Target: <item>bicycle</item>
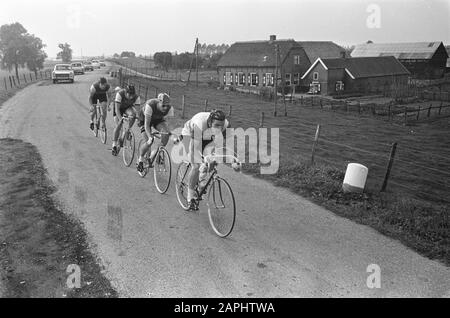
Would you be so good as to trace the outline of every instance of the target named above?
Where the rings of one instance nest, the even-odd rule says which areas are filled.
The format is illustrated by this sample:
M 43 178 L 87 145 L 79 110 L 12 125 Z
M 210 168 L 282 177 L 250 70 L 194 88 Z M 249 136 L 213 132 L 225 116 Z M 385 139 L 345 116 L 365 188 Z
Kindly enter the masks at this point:
M 211 167 L 207 167 L 209 176 L 203 188 L 199 192 L 198 182 L 195 191 L 198 199 L 202 201 L 202 197 L 208 190 L 207 197 L 208 216 L 210 224 L 214 232 L 220 237 L 224 238 L 231 234 L 235 224 L 236 214 L 236 207 L 234 195 L 231 187 L 225 179 L 219 176 L 217 169 L 217 162 Z M 177 170 L 176 181 L 176 193 L 179 204 L 185 211 L 189 210 L 189 203 L 187 200 L 187 185 L 188 181 L 186 177 L 192 164 L 187 161 L 183 161 L 179 166 Z M 237 163 L 239 168 L 241 164 L 237 158 L 233 155 L 217 155 L 214 154 L 203 157 L 203 163 L 207 163 L 210 158 L 224 158 L 228 157 L 233 159 L 233 164 Z M 229 200 L 224 200 L 225 196 L 228 192 Z M 225 208 L 228 210 L 224 212 Z
M 101 106 L 100 104 L 96 104 L 96 110 L 94 122 L 94 133 L 95 137 L 98 137 L 98 133 L 100 129 L 100 132 L 100 137 L 103 144 L 106 144 L 107 139 L 107 135 L 106 126 L 102 127 L 103 128 L 99 129 L 100 125 L 101 116 L 98 116 L 99 112 L 101 112 Z
M 149 149 L 144 156 L 144 168 L 143 172 L 137 172 L 143 178 L 148 174 L 149 169 L 153 167 L 154 175 L 154 180 L 157 191 L 161 194 L 166 193 L 170 185 L 171 175 L 171 170 L 172 168 L 170 155 L 166 148 L 162 144 L 159 148 L 157 152 L 151 160 L 150 156 L 151 150 L 151 145 L 153 145 L 154 137 L 160 139 L 162 135 L 166 134 L 171 135 L 171 133 L 163 133 L 156 131 L 151 134 L 152 140 Z M 145 142 L 144 139 L 141 139 L 138 146 L 138 152 L 141 148 L 141 145 Z M 153 164 L 156 163 L 155 167 Z
M 135 138 L 134 134 L 132 130 L 128 128 L 125 129 L 124 126 L 128 123 L 130 119 L 129 119 L 128 115 L 124 114 L 118 124 L 122 124 L 121 129 L 119 140 L 119 144 L 117 147 L 117 152 L 113 155 L 117 156 L 120 152 L 121 148 L 123 148 L 123 161 L 126 166 L 129 167 L 133 161 L 135 152 Z

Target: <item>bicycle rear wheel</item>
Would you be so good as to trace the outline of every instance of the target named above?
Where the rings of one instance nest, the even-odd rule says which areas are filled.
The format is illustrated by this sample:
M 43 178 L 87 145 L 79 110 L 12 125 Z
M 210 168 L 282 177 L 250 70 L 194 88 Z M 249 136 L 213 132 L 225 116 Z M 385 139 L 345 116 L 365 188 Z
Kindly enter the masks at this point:
M 227 181 L 219 177 L 216 177 L 210 186 L 208 193 L 208 201 L 207 203 L 209 220 L 212 228 L 217 235 L 223 238 L 228 236 L 232 231 L 234 227 L 236 215 L 236 208 L 234 195 L 230 186 Z
M 181 207 L 185 210 L 189 210 L 189 202 L 187 201 L 188 181 L 188 175 L 190 167 L 190 163 L 184 161 L 178 166 L 175 183 L 176 181 L 176 193 L 178 201 Z
M 122 148 L 123 154 L 123 161 L 126 166 L 129 167 L 133 161 L 135 152 L 135 139 L 134 134 L 130 129 L 128 136 L 124 136 L 123 145 L 123 150 Z
M 161 194 L 166 193 L 170 185 L 171 175 L 171 161 L 169 153 L 163 146 L 158 151 L 158 152 L 154 161 L 154 180 L 157 191 Z

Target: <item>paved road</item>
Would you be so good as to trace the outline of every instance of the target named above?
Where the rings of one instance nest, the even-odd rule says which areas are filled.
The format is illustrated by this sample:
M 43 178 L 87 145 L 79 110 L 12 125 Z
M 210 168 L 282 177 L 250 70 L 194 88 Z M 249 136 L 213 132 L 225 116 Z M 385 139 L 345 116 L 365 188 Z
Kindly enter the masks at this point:
M 75 84 L 54 84 L 33 85 L 23 90 L 3 105 L 0 111 L 0 137 L 20 138 L 35 144 L 41 152 L 50 177 L 58 188 L 55 197 L 66 213 L 73 214 L 85 224 L 93 250 L 105 267 L 105 274 L 123 297 L 237 297 L 328 297 L 449 296 L 450 284 L 450 269 L 437 262 L 428 260 L 400 244 L 368 228 L 339 217 L 286 190 L 248 176 L 235 173 L 224 167 L 220 170 L 232 184 L 238 205 L 237 226 L 229 239 L 219 239 L 210 229 L 205 207 L 198 213 L 186 213 L 180 210 L 172 186 L 167 195 L 160 195 L 155 191 L 152 178 L 140 179 L 132 168 L 125 168 L 120 158 L 111 157 L 109 145 L 102 145 L 88 129 L 88 108 L 87 93 L 90 85 L 100 74 L 100 70 L 83 76 L 77 76 Z M 381 270 L 381 288 L 367 288 L 367 267 L 371 264 L 378 264 Z M 112 132 L 112 120 L 108 117 L 108 129 Z

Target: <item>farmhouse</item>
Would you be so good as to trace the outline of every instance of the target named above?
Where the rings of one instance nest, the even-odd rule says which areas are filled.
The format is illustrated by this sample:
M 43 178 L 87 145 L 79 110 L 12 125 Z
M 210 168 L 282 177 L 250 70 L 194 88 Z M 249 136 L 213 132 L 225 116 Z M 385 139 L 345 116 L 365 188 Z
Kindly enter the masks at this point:
M 237 89 L 244 89 L 252 91 L 258 91 L 264 87 L 273 87 L 275 83 L 275 73 L 277 69 L 280 78 L 279 85 L 284 85 L 288 87 L 296 86 L 301 87 L 300 77 L 318 57 L 327 58 L 336 58 L 345 56 L 345 50 L 332 42 L 297 42 L 291 39 L 287 40 L 277 40 L 273 34 L 268 41 L 236 42 L 229 48 L 219 62 L 218 66 L 219 80 L 222 87 L 233 87 Z M 278 49 L 278 60 L 276 52 Z
M 421 78 L 428 79 L 439 78 L 443 76 L 445 72 L 448 55 L 446 50 L 442 42 L 428 42 L 406 43 L 368 43 L 357 45 L 350 55 L 353 57 L 368 57 L 393 56 L 397 58 L 411 73 L 414 78 Z
M 395 57 L 389 56 L 384 57 L 339 58 L 335 59 L 324 59 L 318 58 L 308 70 L 303 74 L 302 79 L 305 83 L 309 83 L 312 92 L 324 95 L 331 95 L 343 93 L 362 93 L 366 94 L 383 92 L 385 90 L 396 88 L 405 88 L 408 83 L 410 73 Z

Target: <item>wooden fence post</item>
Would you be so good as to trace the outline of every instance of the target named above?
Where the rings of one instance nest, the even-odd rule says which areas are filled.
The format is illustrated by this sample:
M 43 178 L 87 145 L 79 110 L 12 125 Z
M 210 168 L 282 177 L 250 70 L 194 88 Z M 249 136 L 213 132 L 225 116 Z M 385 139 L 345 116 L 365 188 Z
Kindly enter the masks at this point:
M 313 144 L 311 158 L 311 165 L 315 164 L 314 163 L 314 161 L 315 153 L 316 149 L 319 138 L 320 132 L 320 124 L 318 124 L 316 130 L 316 132 Z
M 391 118 L 391 102 L 389 102 L 388 109 L 388 119 L 390 122 Z
M 416 120 L 419 120 L 421 108 L 419 104 L 419 108 L 418 108 Z
M 181 118 L 184 119 L 185 113 L 185 95 L 182 95 L 182 113 Z
M 441 114 L 441 110 L 443 105 L 443 101 L 441 101 L 438 114 L 440 115 Z
M 386 189 L 388 181 L 392 167 L 396 151 L 397 144 L 396 142 L 392 144 L 389 161 L 387 167 L 383 183 L 380 192 L 384 192 Z
M 16 83 L 15 78 L 16 77 L 12 76 L 13 84 L 14 82 L 14 87 L 17 87 Z
M 407 118 L 408 114 L 407 113 L 407 106 L 405 106 L 404 109 L 404 122 L 405 126 L 406 126 L 408 122 L 407 123 Z
M 146 86 L 145 96 L 145 100 L 147 101 L 148 95 L 148 86 Z
M 19 87 L 20 85 L 20 78 L 21 77 L 17 76 L 17 81 Z
M 207 112 L 208 102 L 207 98 L 206 100 L 205 98 L 204 105 L 204 112 Z
M 155 98 L 157 98 L 158 94 L 157 87 L 155 87 Z M 184 96 L 184 95 L 183 94 L 183 96 Z
M 427 115 L 428 119 L 430 116 L 432 105 L 432 103 L 430 103 L 430 105 L 428 109 Z
M 232 105 L 229 105 L 229 112 L 228 116 L 231 117 L 232 111 Z
M 7 85 L 6 78 L 4 78 L 5 90 L 7 90 Z
M 261 112 L 260 119 L 260 127 L 263 127 L 264 123 L 264 112 Z
M 30 77 L 30 82 L 34 81 L 32 79 L 32 73 L 29 73 Z
M 23 76 L 25 84 L 26 83 L 27 83 L 26 77 L 24 72 Z
M 13 86 L 13 84 L 12 79 L 10 75 L 9 78 L 10 84 L 11 90 Z
M 284 98 L 284 115 L 286 118 L 287 114 L 287 108 L 286 101 Z

